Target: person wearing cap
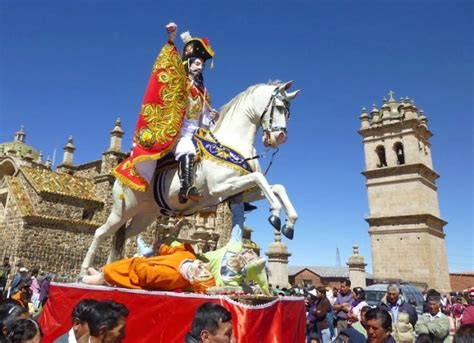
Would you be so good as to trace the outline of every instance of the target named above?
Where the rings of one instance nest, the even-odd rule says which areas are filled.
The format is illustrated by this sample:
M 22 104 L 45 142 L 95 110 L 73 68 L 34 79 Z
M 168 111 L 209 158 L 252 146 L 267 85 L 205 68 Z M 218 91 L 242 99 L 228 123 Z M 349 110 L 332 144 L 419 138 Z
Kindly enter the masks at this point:
M 203 72 L 206 61 L 214 57 L 214 53 L 207 38 L 191 37 L 188 31 L 180 35 L 185 43 L 182 56 L 179 53 L 174 42 L 178 25 L 174 23 L 169 23 L 166 27 L 168 34 L 168 40 L 156 60 L 144 98 L 134 134 L 131 156 L 122 162 L 111 173 L 124 184 L 135 190 L 142 191 L 146 190 L 154 174 L 157 160 L 172 152 L 179 163 L 179 174 L 181 186 L 178 197 L 179 203 L 185 203 L 189 200 L 197 201 L 202 197 L 194 185 L 194 165 L 196 154 L 196 149 L 191 139 L 199 127 L 208 128 L 217 118 L 219 113 L 210 107 L 210 96 L 204 85 Z
M 467 302 L 468 300 L 468 306 L 465 308 L 463 316 L 461 320 L 461 324 L 463 325 L 468 324 L 474 324 L 474 287 L 471 287 L 468 291 L 468 297 Z
M 21 267 L 17 273 L 16 273 L 12 282 L 10 286 L 10 295 L 12 295 L 19 291 L 21 283 L 26 281 L 28 280 L 27 273 L 28 273 L 28 269 L 24 267 Z

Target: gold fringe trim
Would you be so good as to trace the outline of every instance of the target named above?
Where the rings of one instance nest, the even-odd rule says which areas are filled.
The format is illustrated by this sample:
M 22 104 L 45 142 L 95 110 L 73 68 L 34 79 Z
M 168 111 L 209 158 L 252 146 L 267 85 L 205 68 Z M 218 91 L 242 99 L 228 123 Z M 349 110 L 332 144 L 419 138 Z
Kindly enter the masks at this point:
M 219 158 L 211 154 L 207 151 L 199 140 L 196 140 L 198 144 L 201 155 L 203 159 L 207 159 L 212 160 L 217 163 L 221 165 L 226 166 L 235 170 L 241 173 L 242 175 L 249 174 L 250 172 L 243 168 L 237 165 Z
M 115 170 L 116 169 L 112 170 L 111 174 L 123 184 L 133 190 L 144 192 L 145 192 L 148 186 L 148 184 L 145 180 L 145 185 L 143 186 L 138 185 L 134 183 L 129 179 L 123 175 L 115 171 Z

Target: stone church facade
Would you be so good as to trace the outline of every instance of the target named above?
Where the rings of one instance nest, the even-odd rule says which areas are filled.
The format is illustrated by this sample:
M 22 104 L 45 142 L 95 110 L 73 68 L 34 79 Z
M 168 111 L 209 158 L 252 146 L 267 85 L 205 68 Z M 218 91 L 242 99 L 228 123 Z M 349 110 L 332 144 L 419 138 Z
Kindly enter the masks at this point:
M 102 154 L 100 159 L 77 165 L 73 163 L 75 149 L 72 137 L 65 144 L 62 162 L 53 171 L 50 157 L 45 162 L 40 152 L 26 143 L 26 135 L 22 127 L 16 134 L 13 141 L 0 144 L 0 257 L 9 255 L 14 273 L 19 266 L 37 267 L 46 272 L 54 274 L 56 281 L 72 281 L 76 279 L 82 262 L 96 229 L 106 220 L 112 204 L 111 193 L 112 186 L 115 180 L 110 174 L 111 169 L 128 155 L 120 149 L 123 135 L 119 119 L 110 134 L 110 147 Z M 230 235 L 232 216 L 227 203 L 223 203 L 213 210 L 180 219 L 181 232 L 178 238 L 192 244 L 197 252 L 213 250 L 227 243 Z M 152 244 L 157 240 L 163 238 L 175 225 L 177 219 L 160 217 L 142 235 L 147 244 Z M 103 265 L 110 250 L 111 240 L 110 237 L 102 246 L 94 262 L 95 267 Z M 137 251 L 135 240 L 131 239 L 126 242 L 124 253 L 125 257 L 132 257 Z M 244 241 L 247 246 L 258 250 L 258 246 L 250 240 L 249 229 Z
M 448 223 L 440 217 L 436 181 L 439 176 L 433 169 L 430 138 L 432 134 L 428 127 L 428 119 L 422 110 L 417 109 L 414 101 L 407 98 L 396 101 L 390 91 L 388 101 L 384 99 L 383 104 L 379 110 L 375 105 L 369 113 L 364 108 L 360 116 L 361 124 L 359 132 L 363 139 L 366 167 L 362 174 L 366 177 L 366 184 L 368 193 L 369 215 L 366 219 L 369 225 L 369 234 L 371 239 L 373 274 L 375 280 L 396 280 L 407 281 L 423 287 L 434 288 L 441 291 L 451 290 L 444 238 L 445 238 L 444 226 Z

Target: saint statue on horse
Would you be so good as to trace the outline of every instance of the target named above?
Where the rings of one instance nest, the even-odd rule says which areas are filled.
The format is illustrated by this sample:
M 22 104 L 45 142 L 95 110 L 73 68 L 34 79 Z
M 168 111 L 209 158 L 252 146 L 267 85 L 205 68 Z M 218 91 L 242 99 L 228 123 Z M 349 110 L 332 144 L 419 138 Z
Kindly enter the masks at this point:
M 194 134 L 200 127 L 208 129 L 214 121 L 218 119 L 219 113 L 210 106 L 210 96 L 204 84 L 203 71 L 206 61 L 213 58 L 214 53 L 207 38 L 193 38 L 188 31 L 181 35 L 184 42 L 183 53 L 181 57 L 174 43 L 177 27 L 175 23 L 170 23 L 166 26 L 168 34 L 168 40 L 162 49 L 155 62 L 146 91 L 133 138 L 133 147 L 130 156 L 113 170 L 113 175 L 123 183 L 134 190 L 145 191 L 149 185 L 154 175 L 157 160 L 172 152 L 179 163 L 179 174 L 181 186 L 178 196 L 180 203 L 186 203 L 188 199 L 197 201 L 202 197 L 194 185 L 194 165 L 196 158 L 196 148 L 192 139 Z
M 124 226 L 125 239 L 135 236 L 144 230 L 159 216 L 190 215 L 215 206 L 238 195 L 242 195 L 242 202 L 250 202 L 266 198 L 270 207 L 269 223 L 289 239 L 293 239 L 295 223 L 298 217 L 284 186 L 279 184 L 270 184 L 261 169 L 256 155 L 255 142 L 258 131 L 262 128 L 262 142 L 266 147 L 275 148 L 287 141 L 291 103 L 299 91 L 288 92 L 293 82 L 257 84 L 249 87 L 221 108 L 220 114 L 211 107 L 209 94 L 204 86 L 202 72 L 206 61 L 213 59 L 214 53 L 207 38 L 192 38 L 189 33 L 181 35 L 185 43 L 182 56 L 174 44 L 177 26 L 173 22 L 167 26 L 168 40 L 155 61 L 145 94 L 134 134 L 131 154 L 112 171 L 116 179 L 112 191 L 113 204 L 106 222 L 96 230 L 94 237 L 81 266 L 81 274 L 85 275 L 92 264 L 101 243 Z M 114 246 L 108 262 L 117 259 Z M 285 221 L 282 226 L 280 215 L 282 208 L 285 214 Z M 196 171 L 194 175 L 194 167 L 197 156 Z

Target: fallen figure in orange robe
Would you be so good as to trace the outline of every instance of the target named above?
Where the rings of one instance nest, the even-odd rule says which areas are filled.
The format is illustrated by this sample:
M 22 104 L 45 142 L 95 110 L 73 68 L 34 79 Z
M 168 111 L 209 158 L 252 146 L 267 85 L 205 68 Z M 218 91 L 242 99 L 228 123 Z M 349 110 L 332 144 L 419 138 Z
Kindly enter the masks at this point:
M 101 273 L 93 268 L 88 269 L 89 275 L 83 276 L 83 283 L 94 285 L 112 285 L 126 288 L 137 289 L 171 291 L 180 290 L 189 290 L 199 293 L 205 293 L 207 288 L 215 286 L 215 281 L 214 277 L 207 268 L 204 262 L 198 260 L 191 245 L 187 243 L 180 243 L 171 245 L 163 244 L 159 247 L 159 255 L 150 257 L 137 257 L 117 261 L 104 266 Z

